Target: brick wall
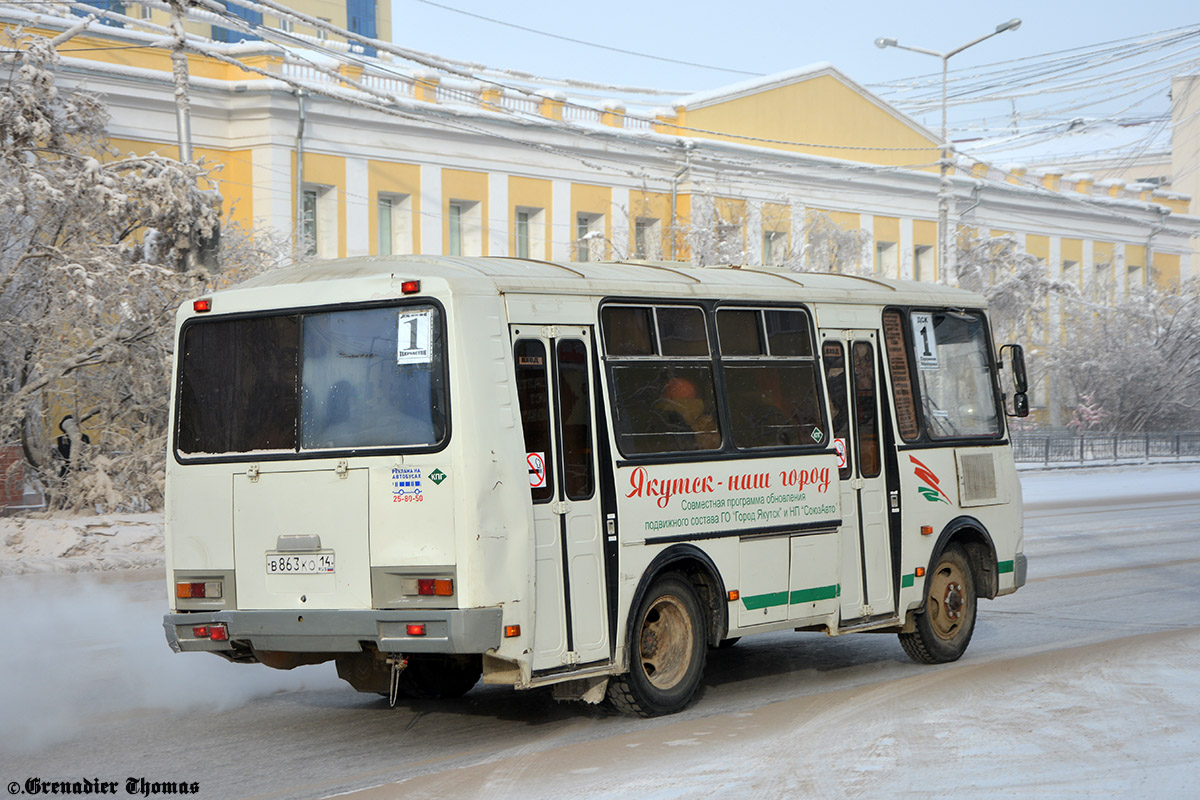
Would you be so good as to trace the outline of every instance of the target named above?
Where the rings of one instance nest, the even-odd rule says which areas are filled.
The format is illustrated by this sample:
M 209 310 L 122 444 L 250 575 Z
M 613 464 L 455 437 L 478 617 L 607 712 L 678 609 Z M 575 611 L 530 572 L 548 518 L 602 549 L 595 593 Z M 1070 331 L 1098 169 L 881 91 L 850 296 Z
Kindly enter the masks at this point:
M 25 483 L 21 449 L 18 445 L 0 445 L 0 508 L 22 504 Z

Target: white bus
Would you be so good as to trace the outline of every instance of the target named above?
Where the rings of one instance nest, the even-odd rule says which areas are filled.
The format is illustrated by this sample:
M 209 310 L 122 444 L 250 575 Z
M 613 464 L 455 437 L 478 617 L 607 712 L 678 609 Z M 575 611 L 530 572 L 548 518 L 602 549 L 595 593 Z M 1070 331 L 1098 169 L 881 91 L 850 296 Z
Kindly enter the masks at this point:
M 280 668 L 330 661 L 358 691 L 404 696 L 458 697 L 481 680 L 523 689 L 553 684 L 556 697 L 610 702 L 624 712 L 648 716 L 677 712 L 694 698 L 709 648 L 768 631 L 895 632 L 909 656 L 930 664 L 958 659 L 972 636 L 979 600 L 1012 593 L 1026 582 L 1021 502 L 1004 416 L 1027 414 L 1022 350 L 1011 345 L 1004 382 L 981 296 L 952 288 L 879 279 L 746 268 L 690 268 L 655 262 L 557 264 L 519 259 L 412 256 L 329 261 L 278 270 L 187 304 L 179 312 L 167 475 L 166 552 L 170 608 L 163 622 L 170 647 Z

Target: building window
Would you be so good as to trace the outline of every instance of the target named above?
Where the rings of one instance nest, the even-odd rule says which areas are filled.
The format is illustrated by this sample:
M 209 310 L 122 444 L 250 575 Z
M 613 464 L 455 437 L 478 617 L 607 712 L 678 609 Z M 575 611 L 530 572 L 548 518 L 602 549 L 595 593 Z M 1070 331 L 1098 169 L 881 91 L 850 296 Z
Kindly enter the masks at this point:
M 717 263 L 736 264 L 745 261 L 745 248 L 742 225 L 736 221 L 731 223 L 721 223 L 716 226 L 716 253 Z
M 348 30 L 365 38 L 376 39 L 376 0 L 347 0 L 347 26 Z M 374 57 L 377 49 L 368 45 L 355 45 L 361 48 L 366 55 Z
M 117 0 L 82 0 L 85 4 L 103 11 L 111 11 L 118 14 L 124 14 L 126 10 L 126 4 Z M 103 17 L 98 20 L 101 24 L 112 27 L 124 27 L 124 22 L 106 17 Z M 77 16 L 86 16 L 86 12 L 78 9 L 72 9 L 71 13 Z
M 328 30 L 323 26 L 316 28 L 316 35 L 318 40 L 325 41 L 328 39 Z M 333 21 L 329 18 L 323 17 L 318 17 L 318 20 L 322 23 L 329 24 Z
M 779 266 L 785 258 L 786 232 L 766 230 L 763 234 L 762 263 L 766 266 Z
M 410 196 L 379 193 L 377 205 L 378 255 L 408 254 L 412 252 L 412 221 Z
M 333 187 L 316 185 L 305 185 L 302 190 L 301 249 L 306 255 L 324 258 L 333 258 L 338 256 L 338 199 L 337 190 Z
M 934 281 L 934 247 L 929 245 L 916 245 L 913 251 L 913 270 L 912 279 L 916 281 Z
M 516 207 L 514 218 L 514 243 L 513 256 L 520 258 L 542 259 L 546 258 L 544 232 L 544 210 L 540 208 L 526 207 Z
M 290 18 L 280 17 L 278 21 L 278 28 L 281 32 L 290 33 L 294 33 L 294 21 Z
M 448 208 L 449 232 L 449 241 L 448 254 L 452 256 L 459 256 L 463 255 L 462 219 L 462 208 L 461 204 L 455 203 L 451 203 Z
M 304 189 L 303 194 L 302 227 L 302 251 L 307 255 L 312 256 L 317 254 L 319 229 L 318 228 L 318 198 L 319 194 L 316 189 Z
M 604 252 L 604 216 L 599 214 L 579 213 L 576 220 L 577 233 L 576 250 L 576 261 L 585 262 L 602 259 Z
M 212 30 L 212 39 L 219 42 L 234 43 L 242 41 L 257 41 L 261 38 L 255 34 L 213 25 Z M 254 26 L 261 26 L 263 20 L 260 12 L 250 10 L 226 0 L 225 7 L 228 15 L 242 19 Z
M 1127 285 L 1129 288 L 1140 287 L 1144 285 L 1144 271 L 1142 265 L 1131 264 L 1127 266 Z
M 142 20 L 148 20 L 152 19 L 153 15 L 153 9 L 151 6 L 142 4 L 140 7 L 140 13 L 139 15 Z
M 518 210 L 516 213 L 515 248 L 516 250 L 515 255 L 519 258 L 529 258 L 530 250 L 529 232 L 530 222 L 530 215 L 528 211 Z
M 1064 260 L 1062 263 L 1062 280 L 1074 286 L 1078 287 L 1080 278 L 1079 265 L 1078 261 L 1070 260 Z
M 471 201 L 454 199 L 449 202 L 447 209 L 448 231 L 447 254 L 454 256 L 482 256 L 482 236 L 481 203 Z
M 886 277 L 898 277 L 898 266 L 897 261 L 898 249 L 896 243 L 878 241 L 875 247 L 875 259 L 874 270 L 875 274 Z
M 661 225 L 659 219 L 645 218 L 639 218 L 635 220 L 634 235 L 634 257 L 642 259 L 652 259 L 656 260 L 661 258 Z

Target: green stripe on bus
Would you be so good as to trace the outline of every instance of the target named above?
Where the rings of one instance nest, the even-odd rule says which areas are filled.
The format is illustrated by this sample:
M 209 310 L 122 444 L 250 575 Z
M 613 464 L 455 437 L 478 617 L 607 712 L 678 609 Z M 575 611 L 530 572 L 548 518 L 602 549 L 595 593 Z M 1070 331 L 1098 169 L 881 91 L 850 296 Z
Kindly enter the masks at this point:
M 914 585 L 915 578 L 915 574 L 907 574 L 902 576 L 902 588 L 908 588 Z
M 790 602 L 793 604 L 814 602 L 836 598 L 840 596 L 840 585 L 833 585 L 802 590 L 793 591 L 790 596 Z
M 793 591 L 789 594 L 788 592 L 777 592 L 741 598 L 747 610 L 758 610 L 782 605 L 815 602 L 840 597 L 840 584 Z
M 1010 560 L 1008 561 L 1000 562 L 998 565 L 998 574 L 1004 574 L 1009 573 L 1014 571 L 1014 561 Z
M 748 610 L 755 610 L 788 604 L 788 593 L 785 591 L 746 597 L 742 598 L 745 606 Z

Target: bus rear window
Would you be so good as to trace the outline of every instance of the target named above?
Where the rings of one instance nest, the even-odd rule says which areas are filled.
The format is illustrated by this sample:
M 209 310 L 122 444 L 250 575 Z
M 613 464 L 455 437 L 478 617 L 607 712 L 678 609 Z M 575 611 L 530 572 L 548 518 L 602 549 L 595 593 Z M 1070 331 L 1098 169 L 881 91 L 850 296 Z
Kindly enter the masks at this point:
M 306 451 L 437 446 L 446 436 L 446 399 L 442 333 L 437 309 L 428 305 L 377 308 L 194 323 L 185 330 L 181 347 L 177 447 L 183 455 L 214 455 L 272 451 Z

